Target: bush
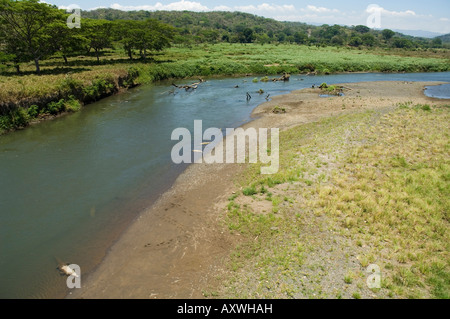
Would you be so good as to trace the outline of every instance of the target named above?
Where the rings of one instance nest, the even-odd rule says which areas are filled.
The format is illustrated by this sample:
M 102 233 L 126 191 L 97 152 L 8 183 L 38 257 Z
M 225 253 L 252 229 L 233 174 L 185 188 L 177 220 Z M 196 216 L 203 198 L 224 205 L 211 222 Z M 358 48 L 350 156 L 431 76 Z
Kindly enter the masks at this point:
M 28 109 L 27 111 L 30 118 L 36 118 L 39 114 L 39 109 L 37 105 L 31 105 Z
M 65 111 L 65 106 L 64 99 L 62 99 L 57 102 L 51 102 L 45 107 L 44 112 L 52 115 L 56 115 L 64 111 Z
M 75 112 L 79 111 L 81 107 L 81 103 L 72 96 L 69 96 L 69 98 L 65 103 L 65 109 L 70 112 Z
M 273 110 L 271 111 L 276 114 L 281 114 L 286 113 L 286 109 L 282 107 L 278 106 L 275 106 Z
M 244 189 L 243 190 L 243 194 L 246 196 L 251 196 L 257 194 L 256 188 L 253 185 L 252 187 L 248 187 Z
M 63 96 L 72 95 L 74 95 L 78 97 L 81 97 L 83 90 L 83 83 L 81 80 L 75 79 L 71 76 L 67 75 L 59 84 L 58 86 L 59 90 Z
M 10 130 L 11 128 L 11 123 L 9 117 L 5 115 L 1 116 L 0 117 L 0 130 Z
M 8 131 L 9 130 L 25 127 L 29 124 L 30 117 L 28 113 L 25 109 L 21 108 L 17 108 L 2 116 L 0 116 L 0 129 Z

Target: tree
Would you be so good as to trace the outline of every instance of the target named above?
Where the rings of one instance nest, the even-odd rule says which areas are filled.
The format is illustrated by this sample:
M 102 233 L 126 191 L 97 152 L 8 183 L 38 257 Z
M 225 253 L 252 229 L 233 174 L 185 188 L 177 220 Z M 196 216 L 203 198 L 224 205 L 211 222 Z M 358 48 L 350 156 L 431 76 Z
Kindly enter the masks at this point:
M 211 29 L 201 30 L 200 34 L 205 40 L 205 42 L 212 43 L 216 43 L 219 37 L 219 32 L 216 30 Z
M 6 65 L 12 65 L 16 70 L 17 74 L 20 74 L 20 63 L 27 62 L 31 60 L 30 56 L 26 54 L 24 49 L 20 47 L 19 43 L 15 42 L 5 42 L 1 41 L 0 44 L 0 63 Z M 0 39 L 5 39 L 6 37 L 0 35 Z
M 0 63 L 7 66 L 13 66 L 16 70 L 17 74 L 20 74 L 20 63 L 29 61 L 32 59 L 30 55 L 26 54 L 25 49 L 21 45 L 22 43 L 15 41 L 11 41 L 7 32 L 7 28 L 0 28 Z
M 83 25 L 83 34 L 87 40 L 88 52 L 93 49 L 96 55 L 97 61 L 98 62 L 100 61 L 99 57 L 102 50 L 110 46 L 112 38 L 112 23 L 108 21 L 104 20 L 89 20 L 85 19 Z
M 242 43 L 251 43 L 256 39 L 253 29 L 249 28 L 246 28 L 240 32 L 239 33 L 239 42 Z
M 46 56 L 52 54 L 55 49 L 53 42 L 53 33 L 51 27 L 53 22 L 64 19 L 62 12 L 48 4 L 39 2 L 39 0 L 24 0 L 20 1 L 8 0 L 0 0 L 0 27 L 7 47 L 21 50 L 14 53 L 22 62 L 26 58 L 35 61 L 36 73 L 40 73 L 40 68 L 39 61 Z
M 354 36 L 350 39 L 349 44 L 351 46 L 358 47 L 363 44 L 363 42 L 361 38 L 362 37 L 356 36 Z
M 138 21 L 118 20 L 114 22 L 113 29 L 113 35 L 117 41 L 121 43 L 125 52 L 132 61 L 133 58 L 133 50 L 136 46 L 136 41 L 135 36 L 137 31 L 139 30 L 142 23 Z
M 304 44 L 306 43 L 308 39 L 307 35 L 303 32 L 296 32 L 294 35 L 294 39 L 295 43 L 300 44 Z
M 431 43 L 431 46 L 434 48 L 438 48 L 442 47 L 442 39 L 440 38 L 434 38 Z
M 280 43 L 285 41 L 286 39 L 286 34 L 282 32 L 281 32 L 277 34 L 277 39 L 279 43 L 280 41 Z
M 398 48 L 411 48 L 413 47 L 413 43 L 409 40 L 404 38 L 394 38 L 393 43 L 392 42 L 393 47 Z
M 395 32 L 389 29 L 385 29 L 382 31 L 382 35 L 385 40 L 388 41 L 395 35 Z
M 174 28 L 170 26 L 153 19 L 148 19 L 145 21 L 115 21 L 113 29 L 113 33 L 117 35 L 118 39 L 122 44 L 125 51 L 128 55 L 130 59 L 133 59 L 133 49 L 139 50 L 140 54 L 143 59 L 146 59 L 147 51 L 160 51 L 167 47 L 170 47 L 170 43 L 174 38 L 175 33 Z M 206 33 L 206 36 L 210 36 L 211 41 L 213 37 L 218 38 L 218 33 L 215 29 L 213 33 Z
M 271 40 L 269 36 L 265 33 L 257 35 L 257 42 L 263 45 L 271 42 Z
M 52 38 L 53 50 L 56 52 L 60 52 L 66 64 L 68 63 L 67 56 L 74 53 L 82 50 L 86 45 L 87 40 L 83 35 L 80 29 L 77 28 L 69 29 L 66 24 L 66 20 L 62 21 L 58 20 L 49 25 L 49 27 L 52 31 Z
M 336 36 L 340 35 L 341 31 L 341 27 L 338 25 L 328 26 L 330 25 L 323 25 L 319 33 L 320 38 L 327 41 L 328 42 L 335 36 Z
M 363 33 L 362 40 L 363 44 L 367 46 L 374 46 L 376 41 L 374 35 L 373 35 L 369 33 L 365 33 L 364 35 Z
M 172 26 L 162 23 L 157 20 L 153 19 L 147 19 L 145 22 L 145 27 L 147 28 L 148 32 L 152 34 L 152 42 L 150 48 L 150 50 L 156 51 L 160 51 L 171 46 L 171 42 L 175 34 L 175 30 Z
M 358 25 L 354 27 L 354 29 L 357 33 L 358 32 L 362 34 L 367 33 L 370 31 L 370 28 L 366 26 L 362 25 Z
M 332 45 L 341 46 L 344 44 L 344 39 L 340 36 L 337 35 L 335 36 L 331 39 L 331 43 Z

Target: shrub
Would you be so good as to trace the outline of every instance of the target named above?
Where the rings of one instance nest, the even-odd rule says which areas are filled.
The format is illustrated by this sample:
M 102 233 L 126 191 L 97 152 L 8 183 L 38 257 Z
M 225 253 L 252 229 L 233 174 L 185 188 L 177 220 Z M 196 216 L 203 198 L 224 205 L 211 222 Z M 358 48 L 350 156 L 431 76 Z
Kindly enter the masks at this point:
M 83 90 L 83 81 L 76 79 L 69 75 L 68 75 L 59 83 L 58 87 L 63 96 L 66 96 L 70 94 L 76 96 L 81 97 Z
M 31 105 L 28 109 L 27 111 L 30 118 L 36 118 L 39 114 L 39 109 L 37 105 Z
M 0 116 L 0 129 L 8 131 L 9 130 L 25 127 L 29 124 L 30 117 L 28 113 L 25 109 L 21 108 L 17 108 L 15 109 L 10 111 L 6 114 L 2 116 Z
M 80 102 L 73 97 L 75 96 L 69 96 L 69 98 L 65 103 L 65 109 L 70 112 L 76 112 L 80 110 L 81 106 Z
M 286 113 L 286 109 L 282 107 L 278 106 L 275 106 L 273 110 L 271 111 L 276 114 L 281 114 Z
M 44 113 L 49 113 L 47 114 L 55 115 L 64 111 L 65 111 L 65 103 L 64 99 L 61 99 L 57 102 L 50 102 L 45 108 Z
M 243 194 L 246 196 L 251 196 L 257 194 L 256 188 L 253 186 L 249 187 L 248 187 L 244 189 L 243 190 Z

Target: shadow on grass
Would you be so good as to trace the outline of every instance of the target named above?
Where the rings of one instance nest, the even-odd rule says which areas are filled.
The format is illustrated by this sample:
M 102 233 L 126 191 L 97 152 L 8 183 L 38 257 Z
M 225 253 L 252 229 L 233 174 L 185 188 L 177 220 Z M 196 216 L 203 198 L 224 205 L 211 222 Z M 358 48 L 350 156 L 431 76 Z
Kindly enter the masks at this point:
M 128 57 L 117 57 L 121 56 L 113 52 L 105 52 L 99 55 L 100 59 L 98 62 L 94 53 L 90 53 L 85 55 L 68 56 L 69 58 L 68 63 L 65 63 L 62 57 L 55 56 L 40 63 L 43 66 L 63 67 L 86 66 L 90 66 L 90 67 L 102 65 L 130 64 L 142 64 L 153 63 L 157 64 L 166 63 L 177 62 L 169 59 L 156 59 L 159 57 L 165 57 L 165 53 L 152 53 L 147 55 L 146 60 L 136 54 L 134 56 L 132 60 Z
M 13 71 L 3 71 L 0 75 L 7 76 L 17 76 L 40 75 L 57 75 L 71 73 L 79 73 L 87 71 L 90 71 L 90 69 L 84 68 L 77 68 L 66 66 L 67 67 L 46 68 L 45 69 L 46 65 L 41 65 L 42 69 L 41 69 L 39 74 L 37 74 L 34 70 L 30 70 L 22 71 L 18 74 L 15 70 Z
M 168 59 L 156 59 L 159 57 L 164 57 L 165 54 L 161 52 L 152 53 L 147 55 L 146 59 L 139 57 L 136 53 L 132 60 L 127 57 L 118 57 L 119 55 L 115 52 L 105 52 L 100 54 L 100 59 L 98 62 L 95 54 L 91 52 L 85 55 L 68 55 L 69 61 L 66 63 L 62 57 L 56 55 L 40 62 L 41 71 L 39 75 L 53 75 L 66 74 L 70 72 L 74 73 L 78 73 L 93 70 L 85 67 L 89 67 L 128 64 L 153 64 L 172 63 L 177 61 Z M 6 69 L 0 71 L 0 75 L 7 76 L 17 76 L 38 75 L 35 71 L 34 66 L 29 65 L 25 68 L 28 70 L 21 70 L 19 74 L 12 65 L 8 65 Z

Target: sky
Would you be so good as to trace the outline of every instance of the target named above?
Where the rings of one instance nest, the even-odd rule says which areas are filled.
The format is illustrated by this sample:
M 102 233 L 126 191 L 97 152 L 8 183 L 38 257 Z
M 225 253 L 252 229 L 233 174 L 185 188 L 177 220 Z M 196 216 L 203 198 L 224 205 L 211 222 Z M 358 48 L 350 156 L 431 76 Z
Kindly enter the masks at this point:
M 101 7 L 125 10 L 148 10 L 153 11 L 157 10 L 222 11 L 237 11 L 246 12 L 282 21 L 293 21 L 309 23 L 327 24 L 356 25 L 360 24 L 367 25 L 367 21 L 375 12 L 380 13 L 379 20 L 370 20 L 379 23 L 380 28 L 384 28 L 404 30 L 421 30 L 445 34 L 450 33 L 450 0 L 372 0 L 368 1 L 360 0 L 326 0 L 322 1 L 316 0 L 269 0 L 265 1 L 245 0 L 106 0 L 47 0 L 46 2 L 64 8 L 75 5 L 85 10 L 89 10 Z M 377 5 L 376 10 L 370 8 L 369 5 Z

